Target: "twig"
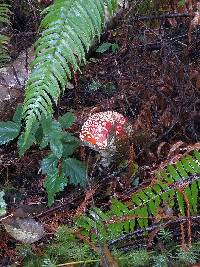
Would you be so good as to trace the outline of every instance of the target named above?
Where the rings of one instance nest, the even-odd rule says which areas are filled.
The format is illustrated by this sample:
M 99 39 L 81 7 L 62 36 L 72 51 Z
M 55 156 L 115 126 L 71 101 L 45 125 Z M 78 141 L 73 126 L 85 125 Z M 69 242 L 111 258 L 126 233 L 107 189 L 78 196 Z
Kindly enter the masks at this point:
M 21 37 L 25 36 L 29 36 L 38 34 L 39 33 L 35 31 L 33 32 L 24 32 L 14 33 L 10 36 L 13 37 L 20 37 L 23 36 Z
M 188 13 L 169 13 L 160 15 L 142 16 L 138 16 L 131 18 L 130 17 L 130 21 L 141 21 L 156 20 L 160 20 L 168 18 L 172 18 L 185 17 L 190 17 L 190 14 Z
M 179 222 L 179 223 L 184 222 L 190 220 L 200 220 L 200 215 L 196 215 L 198 216 L 191 216 L 190 218 L 186 217 L 180 217 L 173 220 L 170 220 L 164 223 L 156 224 L 152 226 L 146 228 L 140 229 L 137 230 L 131 233 L 125 234 L 116 239 L 109 242 L 109 246 L 111 246 L 119 242 L 124 241 L 129 238 L 135 237 L 137 234 L 137 236 L 141 236 L 142 235 L 147 233 L 145 232 L 149 232 L 157 228 L 163 228 L 172 223 Z
M 91 263 L 98 262 L 101 260 L 99 259 L 95 260 L 84 260 L 86 261 L 82 260 L 83 261 L 70 262 L 62 264 L 55 265 L 58 267 L 71 266 L 79 264 L 82 264 L 83 262 L 84 265 L 88 263 L 88 264 Z

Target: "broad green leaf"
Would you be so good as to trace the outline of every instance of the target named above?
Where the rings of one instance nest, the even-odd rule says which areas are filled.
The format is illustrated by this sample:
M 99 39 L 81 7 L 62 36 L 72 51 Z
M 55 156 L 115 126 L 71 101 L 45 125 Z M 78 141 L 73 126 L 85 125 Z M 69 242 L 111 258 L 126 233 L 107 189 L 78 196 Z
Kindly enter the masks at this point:
M 2 191 L 0 191 L 0 216 L 2 216 L 6 214 L 6 209 L 7 205 L 4 199 L 4 197 L 5 193 Z
M 80 184 L 80 185 L 84 186 L 86 183 L 86 168 L 84 164 L 78 160 L 73 158 L 68 158 L 63 160 L 63 171 L 66 176 L 70 178 L 70 183 L 76 185 Z
M 21 133 L 21 135 L 20 135 L 17 143 L 19 152 L 19 155 L 20 157 L 23 156 L 26 151 L 35 143 L 36 143 L 36 141 L 34 133 L 30 133 L 27 139 L 27 141 L 28 142 L 24 143 L 25 135 L 25 133 Z
M 19 135 L 20 129 L 20 124 L 10 121 L 6 121 L 8 122 L 0 122 L 0 143 L 1 145 L 7 143 L 15 138 Z
M 75 121 L 76 118 L 75 117 L 73 113 L 69 112 L 68 112 L 62 116 L 59 117 L 58 120 L 62 127 L 62 128 L 66 129 L 72 126 L 72 125 Z
M 78 138 L 72 135 L 71 133 L 63 131 L 62 136 L 62 140 L 64 143 L 75 142 L 79 143 L 80 142 Z
M 56 156 L 55 158 L 55 155 L 51 154 L 45 158 L 41 161 L 41 166 L 40 166 L 42 170 L 42 174 L 44 174 L 53 173 L 57 167 L 58 163 L 58 160 Z
M 116 44 L 112 44 L 111 48 L 113 53 L 117 51 L 119 49 L 119 45 L 115 43 Z
M 62 155 L 63 151 L 62 136 L 62 130 L 61 126 L 59 122 L 50 118 L 47 118 L 42 120 L 42 124 L 44 135 L 43 141 L 45 146 L 47 142 L 47 139 L 50 144 L 51 151 L 60 159 Z M 39 145 L 43 147 L 43 143 L 42 143 Z
M 104 43 L 97 48 L 96 51 L 97 52 L 99 53 L 103 53 L 109 50 L 109 49 L 112 45 L 112 43 L 104 42 L 106 43 Z
M 14 112 L 13 119 L 12 120 L 16 123 L 21 123 L 22 116 L 23 108 L 21 104 L 19 104 L 16 109 L 15 114 Z
M 20 158 L 23 154 L 24 156 L 25 151 L 31 147 L 36 141 L 35 136 L 37 131 L 39 127 L 39 124 L 36 120 L 32 125 L 28 132 L 22 133 L 21 134 L 18 140 L 18 144 L 19 154 Z
M 67 158 L 72 155 L 73 155 L 74 151 L 78 148 L 79 144 L 78 142 L 74 141 L 75 142 L 71 142 L 63 144 L 63 158 Z
M 50 141 L 50 147 L 53 154 L 54 152 L 54 156 L 55 154 L 57 158 L 60 159 L 62 157 L 63 151 L 63 146 L 62 141 L 58 138 L 51 138 Z
M 66 186 L 68 182 L 66 177 L 62 173 L 60 174 L 59 175 L 58 170 L 56 167 L 53 172 L 49 173 L 48 174 L 45 182 L 44 185 L 47 191 L 48 195 L 48 205 L 50 206 L 54 203 L 54 199 L 56 194 L 57 193 L 63 190 L 65 186 Z

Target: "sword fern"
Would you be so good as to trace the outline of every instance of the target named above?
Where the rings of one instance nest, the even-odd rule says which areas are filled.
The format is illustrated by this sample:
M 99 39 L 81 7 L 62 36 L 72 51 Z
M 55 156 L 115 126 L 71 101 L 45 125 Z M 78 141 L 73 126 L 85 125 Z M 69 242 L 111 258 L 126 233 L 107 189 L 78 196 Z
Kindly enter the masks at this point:
M 197 214 L 199 206 L 198 204 L 200 196 L 200 152 L 195 151 L 193 156 L 189 155 L 185 156 L 174 165 L 170 164 L 163 170 L 157 173 L 157 176 L 151 185 L 139 190 L 132 195 L 132 201 L 127 204 L 115 199 L 113 200 L 109 211 L 104 212 L 98 208 L 91 209 L 89 216 L 83 216 L 77 219 L 77 226 L 80 227 L 83 234 L 88 235 L 94 240 L 98 237 L 93 233 L 95 228 L 104 242 L 123 234 L 132 232 L 137 228 L 147 228 L 150 220 L 160 217 L 159 212 L 162 208 L 163 204 L 168 206 L 172 210 L 174 215 L 170 216 L 190 216 L 190 214 Z
M 53 114 L 53 104 L 56 104 L 61 94 L 63 94 L 67 80 L 72 79 L 72 74 L 79 70 L 80 63 L 86 63 L 86 55 L 92 42 L 95 37 L 99 37 L 102 30 L 105 19 L 106 4 L 111 15 L 112 15 L 117 6 L 117 0 L 55 0 L 54 4 L 46 8 L 43 12 L 45 15 L 40 25 L 41 35 L 35 44 L 36 57 L 32 64 L 32 72 L 26 84 L 25 97 L 23 108 L 23 115 L 25 119 L 26 127 L 26 133 L 24 136 L 25 144 L 28 139 L 35 122 L 40 121 L 41 119 L 41 115 L 48 116 Z
M 0 32 L 0 66 L 2 66 L 10 59 L 8 51 L 9 37 L 4 34 L 1 34 Z M 10 6 L 6 4 L 0 4 L 0 25 L 9 25 L 10 23 L 10 16 L 11 12 L 9 8 Z

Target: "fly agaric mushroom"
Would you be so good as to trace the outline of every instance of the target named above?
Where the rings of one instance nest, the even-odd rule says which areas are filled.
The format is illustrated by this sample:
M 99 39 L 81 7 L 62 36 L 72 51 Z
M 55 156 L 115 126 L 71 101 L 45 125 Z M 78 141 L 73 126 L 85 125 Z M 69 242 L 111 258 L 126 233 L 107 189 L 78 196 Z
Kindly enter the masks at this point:
M 106 165 L 109 165 L 108 161 L 112 158 L 116 151 L 116 142 L 122 139 L 127 137 L 131 132 L 131 128 L 126 117 L 116 112 L 112 111 L 107 111 L 103 112 L 96 113 L 89 117 L 87 121 L 83 125 L 80 134 L 80 138 L 84 145 L 86 145 L 95 150 L 98 151 L 104 160 L 104 162 L 107 157 L 107 161 Z

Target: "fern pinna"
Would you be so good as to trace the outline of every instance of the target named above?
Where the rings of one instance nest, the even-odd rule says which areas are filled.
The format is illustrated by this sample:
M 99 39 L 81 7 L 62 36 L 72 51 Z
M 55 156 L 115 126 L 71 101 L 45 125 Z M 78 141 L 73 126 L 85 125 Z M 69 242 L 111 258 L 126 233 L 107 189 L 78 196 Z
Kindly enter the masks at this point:
M 91 209 L 88 216 L 82 216 L 76 220 L 77 227 L 81 227 L 82 234 L 90 235 L 94 241 L 97 237 L 93 230 L 97 228 L 97 232 L 101 239 L 105 241 L 109 239 L 115 238 L 120 235 L 134 231 L 135 228 L 144 228 L 148 227 L 150 218 L 153 219 L 159 216 L 159 210 L 163 205 L 167 205 L 170 209 L 174 210 L 174 214 L 183 216 L 197 213 L 198 205 L 198 199 L 200 195 L 200 169 L 200 152 L 195 151 L 193 156 L 189 155 L 185 156 L 174 165 L 170 164 L 163 170 L 157 173 L 157 176 L 154 182 L 150 185 L 136 192 L 132 196 L 132 203 L 127 205 L 115 199 L 113 200 L 109 211 L 104 212 L 97 208 Z
M 9 37 L 3 34 L 0 34 L 0 66 L 2 66 L 10 59 L 8 51 L 8 46 L 7 48 L 10 39 L 9 38 Z M 11 12 L 9 8 L 10 8 L 10 6 L 6 4 L 0 4 L 0 25 L 5 24 L 5 25 L 9 25 L 10 23 L 10 16 Z
M 36 57 L 32 64 L 32 72 L 26 84 L 25 96 L 23 113 L 26 123 L 25 143 L 28 141 L 31 130 L 34 126 L 34 123 L 41 119 L 41 115 L 47 116 L 53 113 L 52 105 L 57 103 L 59 97 L 64 91 L 67 80 L 71 79 L 73 73 L 79 70 L 79 65 L 86 62 L 86 55 L 93 40 L 97 36 L 99 37 L 102 30 L 105 19 L 105 10 L 108 9 L 111 16 L 117 6 L 117 0 L 55 0 L 53 4 L 42 12 L 45 16 L 41 23 L 40 28 L 42 30 L 41 37 L 36 41 L 35 46 Z

